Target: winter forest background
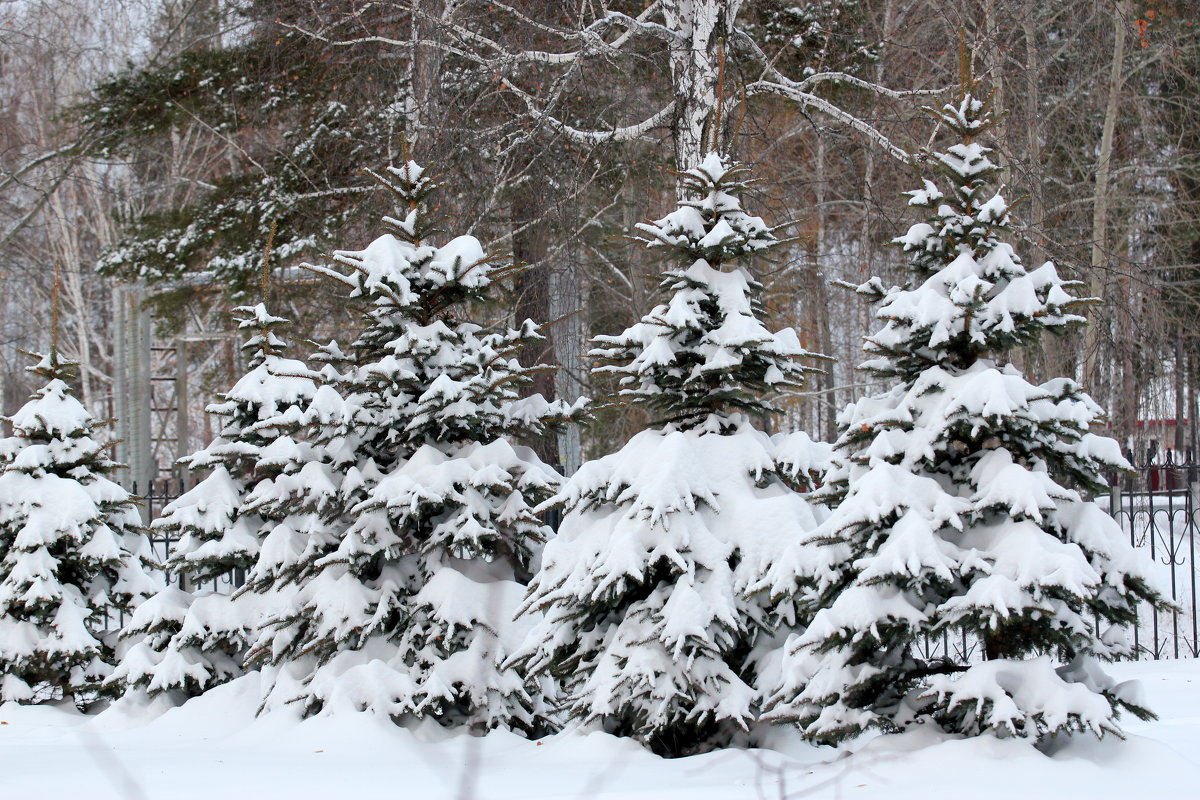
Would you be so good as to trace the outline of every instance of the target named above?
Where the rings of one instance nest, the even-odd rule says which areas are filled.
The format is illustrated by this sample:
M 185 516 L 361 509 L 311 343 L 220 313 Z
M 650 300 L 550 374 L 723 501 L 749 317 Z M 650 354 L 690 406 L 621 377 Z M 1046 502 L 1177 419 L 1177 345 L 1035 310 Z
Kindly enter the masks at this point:
M 1074 374 L 1110 415 L 1111 435 L 1140 454 L 1153 438 L 1160 447 L 1188 448 L 1195 440 L 1196 302 L 1200 42 L 1195 4 L 1168 0 L 878 0 L 713 2 L 743 33 L 642 24 L 678 16 L 673 2 L 214 2 L 210 0 L 33 0 L 5 4 L 0 30 L 0 259 L 3 280 L 0 397 L 10 414 L 35 388 L 19 350 L 47 349 L 53 263 L 61 264 L 60 350 L 83 366 L 76 391 L 98 419 L 121 414 L 122 393 L 133 394 L 115 359 L 122 304 L 153 301 L 152 359 L 135 378 L 154 387 L 149 436 L 159 477 L 215 433 L 202 408 L 243 372 L 231 307 L 256 300 L 264 256 L 273 272 L 270 309 L 294 321 L 292 340 L 345 338 L 358 317 L 319 277 L 291 268 L 337 246 L 370 241 L 391 201 L 363 171 L 398 161 L 403 141 L 450 186 L 438 206 L 456 229 L 534 266 L 511 285 L 505 304 L 512 319 L 558 319 L 549 342 L 521 357 L 563 367 L 539 378 L 538 391 L 565 399 L 610 394 L 579 357 L 591 335 L 621 331 L 650 307 L 660 268 L 643 248 L 624 238 L 635 223 L 670 206 L 677 182 L 668 170 L 695 163 L 711 123 L 720 127 L 724 150 L 754 166 L 759 183 L 746 201 L 767 219 L 799 222 L 762 275 L 771 325 L 797 327 L 804 347 L 837 359 L 788 404 L 780 424 L 832 441 L 837 409 L 870 389 L 857 366 L 871 309 L 829 281 L 896 276 L 905 259 L 887 244 L 913 221 L 898 193 L 914 186 L 916 168 L 903 157 L 933 142 L 939 123 L 919 108 L 949 99 L 958 83 L 960 34 L 1003 119 L 993 131 L 1009 199 L 1026 264 L 1050 260 L 1105 303 L 1089 309 L 1090 326 L 1024 348 L 1016 359 L 1033 381 Z M 582 436 L 583 457 L 609 452 L 646 424 L 643 411 L 605 412 Z M 573 441 L 538 443 L 547 461 L 579 462 Z M 175 403 L 173 376 L 188 378 L 183 415 Z M 706 84 L 720 90 L 696 106 Z
M 869 769 L 874 748 L 934 749 L 970 737 L 975 760 L 1018 737 L 1059 762 L 1103 761 L 1112 738 L 1171 735 L 1133 676 L 1153 673 L 1146 660 L 1197 655 L 1197 350 L 1194 288 L 1200 256 L 1196 8 L 1167 0 L 651 0 L 304 2 L 237 0 L 8 2 L 0 16 L 0 402 L 0 713 L 42 730 L 56 718 L 109 738 L 128 721 L 143 739 L 124 754 L 153 763 L 153 731 L 185 730 L 179 720 L 236 717 L 245 731 L 276 725 L 287 748 L 314 732 L 397 721 L 414 743 L 445 749 L 466 732 L 476 755 L 507 747 L 576 747 L 587 759 L 610 751 L 602 735 L 635 739 L 657 755 L 689 758 L 729 749 L 735 783 L 767 753 L 796 759 L 786 770 L 837 747 Z

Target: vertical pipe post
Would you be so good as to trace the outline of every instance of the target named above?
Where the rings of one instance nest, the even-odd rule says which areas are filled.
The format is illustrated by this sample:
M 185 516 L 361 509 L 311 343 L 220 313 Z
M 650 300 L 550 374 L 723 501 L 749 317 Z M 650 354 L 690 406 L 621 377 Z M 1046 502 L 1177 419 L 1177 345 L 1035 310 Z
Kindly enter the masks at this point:
M 130 443 L 128 397 L 128 369 L 127 356 L 128 342 L 126 334 L 127 322 L 125 288 L 117 285 L 113 290 L 113 381 L 112 397 L 113 401 L 114 430 L 117 442 L 114 452 L 115 459 L 129 470 L 130 465 L 129 448 Z M 126 472 L 126 481 L 131 484 L 135 479 L 132 472 Z
M 175 368 L 176 437 L 175 462 L 189 455 L 189 420 L 188 409 L 189 397 L 188 374 L 188 351 L 186 339 L 179 337 L 175 344 Z M 177 478 L 182 486 L 184 478 L 184 470 L 182 466 L 176 466 Z

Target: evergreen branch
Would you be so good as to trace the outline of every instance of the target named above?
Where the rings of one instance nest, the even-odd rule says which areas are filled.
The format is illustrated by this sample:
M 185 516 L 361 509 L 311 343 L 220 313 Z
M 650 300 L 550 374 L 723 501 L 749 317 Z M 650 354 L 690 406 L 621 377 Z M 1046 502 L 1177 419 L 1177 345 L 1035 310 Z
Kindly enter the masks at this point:
M 301 268 L 325 277 L 331 278 L 353 288 L 356 284 L 351 278 L 337 271 L 322 265 L 318 265 L 305 263 L 301 265 Z
M 643 402 L 635 398 L 623 399 L 618 399 L 611 400 L 603 405 L 593 406 L 589 408 L 589 413 L 593 415 L 599 412 L 628 407 Z
M 461 279 L 477 268 L 497 260 L 501 260 L 507 256 L 493 255 L 479 260 L 444 284 L 430 296 L 429 300 L 426 304 L 430 317 L 439 313 L 459 302 L 458 298 L 442 305 L 438 302 L 441 297 L 452 289 L 460 289 L 468 292 L 473 291 L 462 284 Z
M 531 269 L 533 265 L 525 264 L 517 264 L 515 263 L 505 267 L 500 267 L 489 274 L 489 278 L 494 282 L 502 281 Z M 504 256 L 501 258 L 506 258 L 509 256 Z

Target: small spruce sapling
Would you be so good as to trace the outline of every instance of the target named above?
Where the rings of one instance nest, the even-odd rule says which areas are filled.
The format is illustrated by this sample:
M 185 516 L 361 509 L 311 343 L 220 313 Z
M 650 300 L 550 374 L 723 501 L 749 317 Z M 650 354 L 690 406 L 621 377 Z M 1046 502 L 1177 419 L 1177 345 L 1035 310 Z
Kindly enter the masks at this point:
M 167 505 L 152 526 L 160 535 L 176 539 L 167 567 L 175 582 L 139 608 L 121 634 L 130 644 L 110 682 L 115 688 L 144 690 L 151 698 L 167 692 L 178 699 L 194 696 L 244 673 L 243 657 L 257 634 L 258 614 L 254 594 L 234 594 L 234 580 L 257 562 L 262 539 L 271 528 L 271 521 L 246 507 L 247 498 L 259 484 L 280 470 L 269 462 L 287 454 L 299 459 L 302 447 L 291 437 L 302 421 L 301 410 L 313 396 L 315 376 L 302 362 L 284 357 L 286 344 L 275 332 L 287 320 L 271 315 L 262 303 L 234 309 L 239 328 L 253 332 L 241 348 L 249 355 L 247 372 L 208 411 L 226 419 L 219 436 L 203 449 L 182 460 L 194 473 L 209 473 L 192 488 Z
M 78 703 L 95 696 L 113 668 L 112 630 L 159 586 L 148 542 L 131 495 L 109 477 L 117 466 L 94 436 L 94 420 L 67 385 L 72 368 L 53 349 L 29 370 L 46 382 L 11 418 L 14 435 L 0 441 L 0 647 L 0 701 L 33 702 L 60 698 Z

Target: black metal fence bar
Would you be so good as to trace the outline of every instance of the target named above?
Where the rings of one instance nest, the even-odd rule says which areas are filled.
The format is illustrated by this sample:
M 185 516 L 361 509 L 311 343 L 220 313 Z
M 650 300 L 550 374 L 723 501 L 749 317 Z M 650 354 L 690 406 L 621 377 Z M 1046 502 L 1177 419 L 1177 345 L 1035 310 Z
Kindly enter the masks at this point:
M 147 519 L 152 521 L 160 517 L 164 509 L 174 500 L 183 494 L 188 488 L 182 480 L 165 479 L 151 482 L 146 492 L 139 494 L 137 482 L 132 485 L 131 491 L 146 507 Z M 245 580 L 244 570 L 235 570 L 197 586 L 183 586 L 182 577 L 174 577 L 182 587 L 190 590 L 205 589 L 222 592 L 228 592 L 242 585 Z M 152 551 L 159 563 L 165 565 L 172 554 L 179 537 L 152 527 L 149 538 Z M 168 581 L 173 577 L 168 572 Z
M 1171 450 L 1161 457 L 1153 453 L 1129 475 L 1111 477 L 1112 495 L 1107 499 L 1109 511 L 1128 535 L 1137 555 L 1148 565 L 1176 608 L 1162 612 L 1147 606 L 1138 609 L 1137 620 L 1130 632 L 1137 659 L 1200 658 L 1200 616 L 1198 608 L 1196 541 L 1200 520 L 1200 465 L 1190 456 L 1179 461 Z M 979 657 L 979 643 L 967 637 L 934 636 L 921 644 L 922 657 L 968 662 Z M 149 520 L 158 518 L 165 507 L 187 489 L 181 480 L 152 481 L 147 492 L 139 493 L 136 484 L 131 489 L 146 506 Z M 178 541 L 176 537 L 160 530 L 152 530 L 150 541 L 155 556 L 165 565 Z M 238 571 L 218 578 L 209 585 L 185 587 L 228 592 L 243 584 L 245 576 Z
M 1172 611 L 1159 611 L 1147 606 L 1140 609 L 1131 635 L 1139 658 L 1200 658 L 1200 636 L 1198 632 L 1196 536 L 1200 520 L 1200 466 L 1190 455 L 1180 460 L 1173 451 L 1167 451 L 1161 458 L 1151 451 L 1132 475 L 1113 477 L 1110 509 L 1114 517 L 1128 534 L 1130 542 L 1175 606 Z

